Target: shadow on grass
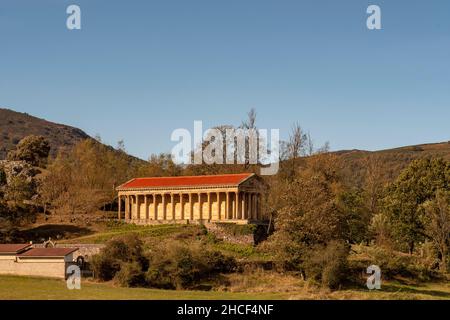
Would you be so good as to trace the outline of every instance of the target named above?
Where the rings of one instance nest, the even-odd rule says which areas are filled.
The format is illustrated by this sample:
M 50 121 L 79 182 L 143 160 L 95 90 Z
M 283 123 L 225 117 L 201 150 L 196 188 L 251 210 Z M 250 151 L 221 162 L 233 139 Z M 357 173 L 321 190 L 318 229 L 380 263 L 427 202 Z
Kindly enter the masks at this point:
M 92 234 L 94 232 L 88 228 L 72 225 L 64 225 L 48 224 L 47 225 L 43 225 L 34 228 L 22 230 L 17 230 L 14 234 L 14 241 L 17 242 L 22 242 L 22 243 L 31 241 L 36 242 L 41 242 L 47 240 L 51 238 L 54 240 L 59 240 L 83 236 Z
M 383 284 L 382 287 L 381 291 L 385 292 L 398 293 L 403 293 L 420 294 L 449 299 L 450 297 L 450 292 L 434 290 L 421 289 L 419 284 L 415 286 L 417 287 L 406 286 L 394 284 Z

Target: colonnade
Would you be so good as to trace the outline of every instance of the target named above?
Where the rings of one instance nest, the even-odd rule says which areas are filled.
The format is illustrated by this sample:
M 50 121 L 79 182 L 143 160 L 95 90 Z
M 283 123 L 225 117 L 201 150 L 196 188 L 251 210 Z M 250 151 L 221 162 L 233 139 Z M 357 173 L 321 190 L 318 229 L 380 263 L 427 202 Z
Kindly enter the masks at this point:
M 153 192 L 141 192 L 133 193 L 119 193 L 119 199 L 118 218 L 122 220 L 123 212 L 125 221 L 138 220 L 208 220 L 212 221 L 223 220 L 262 220 L 261 209 L 261 193 L 257 192 L 238 191 L 184 192 L 163 191 Z M 124 205 L 124 213 L 121 207 Z

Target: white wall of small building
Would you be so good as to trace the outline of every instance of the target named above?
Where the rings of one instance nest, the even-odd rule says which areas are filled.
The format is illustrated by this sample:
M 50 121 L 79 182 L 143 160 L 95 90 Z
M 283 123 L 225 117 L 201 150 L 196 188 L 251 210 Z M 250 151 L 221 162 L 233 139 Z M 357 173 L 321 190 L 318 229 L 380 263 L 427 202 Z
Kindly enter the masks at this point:
M 65 257 L 46 258 L 28 257 L 17 257 L 14 255 L 0 256 L 0 274 L 30 276 L 48 277 L 55 278 L 60 278 L 64 279 L 66 275 L 66 269 L 68 262 L 72 262 L 73 257 L 71 253 Z

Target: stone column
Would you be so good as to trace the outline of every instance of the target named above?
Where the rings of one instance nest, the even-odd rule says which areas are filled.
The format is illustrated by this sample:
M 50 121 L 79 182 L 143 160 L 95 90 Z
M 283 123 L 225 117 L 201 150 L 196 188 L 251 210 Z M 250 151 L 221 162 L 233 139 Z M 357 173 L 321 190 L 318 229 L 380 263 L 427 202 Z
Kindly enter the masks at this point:
M 170 194 L 171 198 L 171 210 L 172 220 L 175 220 L 175 203 L 174 194 L 172 193 Z
M 148 220 L 149 218 L 149 210 L 148 195 L 144 195 L 145 211 L 145 219 Z
M 211 196 L 211 192 L 208 192 L 207 195 L 208 199 L 207 197 L 208 205 L 208 215 L 210 221 L 212 218 L 212 209 Z
M 125 199 L 125 220 L 129 220 L 130 218 L 130 197 L 127 195 Z
M 158 220 L 157 209 L 157 195 L 155 192 L 153 195 L 153 202 L 154 208 L 153 206 L 154 212 L 153 211 L 154 219 L 154 220 Z
M 220 196 L 220 192 L 216 192 L 217 201 L 218 215 L 218 220 L 221 220 L 222 219 L 221 214 L 221 207 Z
M 238 201 L 239 195 L 238 197 L 238 192 L 233 193 L 235 194 L 234 200 L 233 211 L 233 219 L 237 219 L 238 206 L 239 202 L 238 203 L 239 199 Z
M 184 220 L 184 204 L 183 193 L 181 193 L 179 194 L 180 200 L 180 204 L 181 208 L 180 215 L 182 220 Z
M 199 208 L 199 219 L 202 220 L 203 218 L 203 207 L 201 197 L 201 193 L 198 193 L 197 196 L 198 196 Z
M 252 212 L 253 208 L 252 199 L 252 193 L 248 193 L 247 196 L 248 204 L 247 219 L 251 220 L 252 218 Z
M 259 192 L 257 195 L 257 220 L 261 220 L 261 196 Z
M 166 209 L 166 204 L 165 195 L 164 193 L 160 196 L 162 196 L 163 217 L 163 220 L 167 220 Z
M 140 211 L 139 196 L 137 193 L 135 196 L 136 213 L 136 217 L 139 221 L 140 217 Z
M 252 216 L 255 221 L 257 218 L 257 197 L 256 193 L 253 193 L 253 212 Z
M 193 200 L 192 193 L 189 193 L 189 205 L 190 209 L 189 213 L 190 217 L 190 220 L 193 220 L 194 216 L 193 209 Z
M 121 197 L 119 194 L 118 199 L 118 220 L 122 219 L 121 218 Z
M 241 197 L 241 212 L 240 217 L 241 219 L 245 219 L 245 204 L 246 206 L 245 197 L 245 192 L 242 192 Z
M 230 198 L 230 194 L 227 190 L 226 194 L 226 198 L 225 213 L 225 218 L 226 220 L 229 219 L 230 215 L 229 216 Z

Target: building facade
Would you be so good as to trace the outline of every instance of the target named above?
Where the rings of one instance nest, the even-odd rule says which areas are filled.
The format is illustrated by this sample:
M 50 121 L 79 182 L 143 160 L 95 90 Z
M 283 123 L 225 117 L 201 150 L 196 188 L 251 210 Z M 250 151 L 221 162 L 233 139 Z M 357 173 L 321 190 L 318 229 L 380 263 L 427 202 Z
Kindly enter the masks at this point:
M 125 183 L 117 188 L 118 194 L 118 218 L 127 222 L 139 224 L 168 223 L 211 222 L 253 223 L 268 220 L 264 210 L 265 197 L 268 187 L 260 177 L 251 173 L 243 174 L 235 174 L 198 176 L 136 178 Z
M 30 244 L 0 244 L 0 274 L 18 275 L 25 276 L 34 276 L 54 278 L 66 278 L 66 270 L 69 265 L 74 264 L 73 259 L 73 255 L 79 248 L 35 248 Z

